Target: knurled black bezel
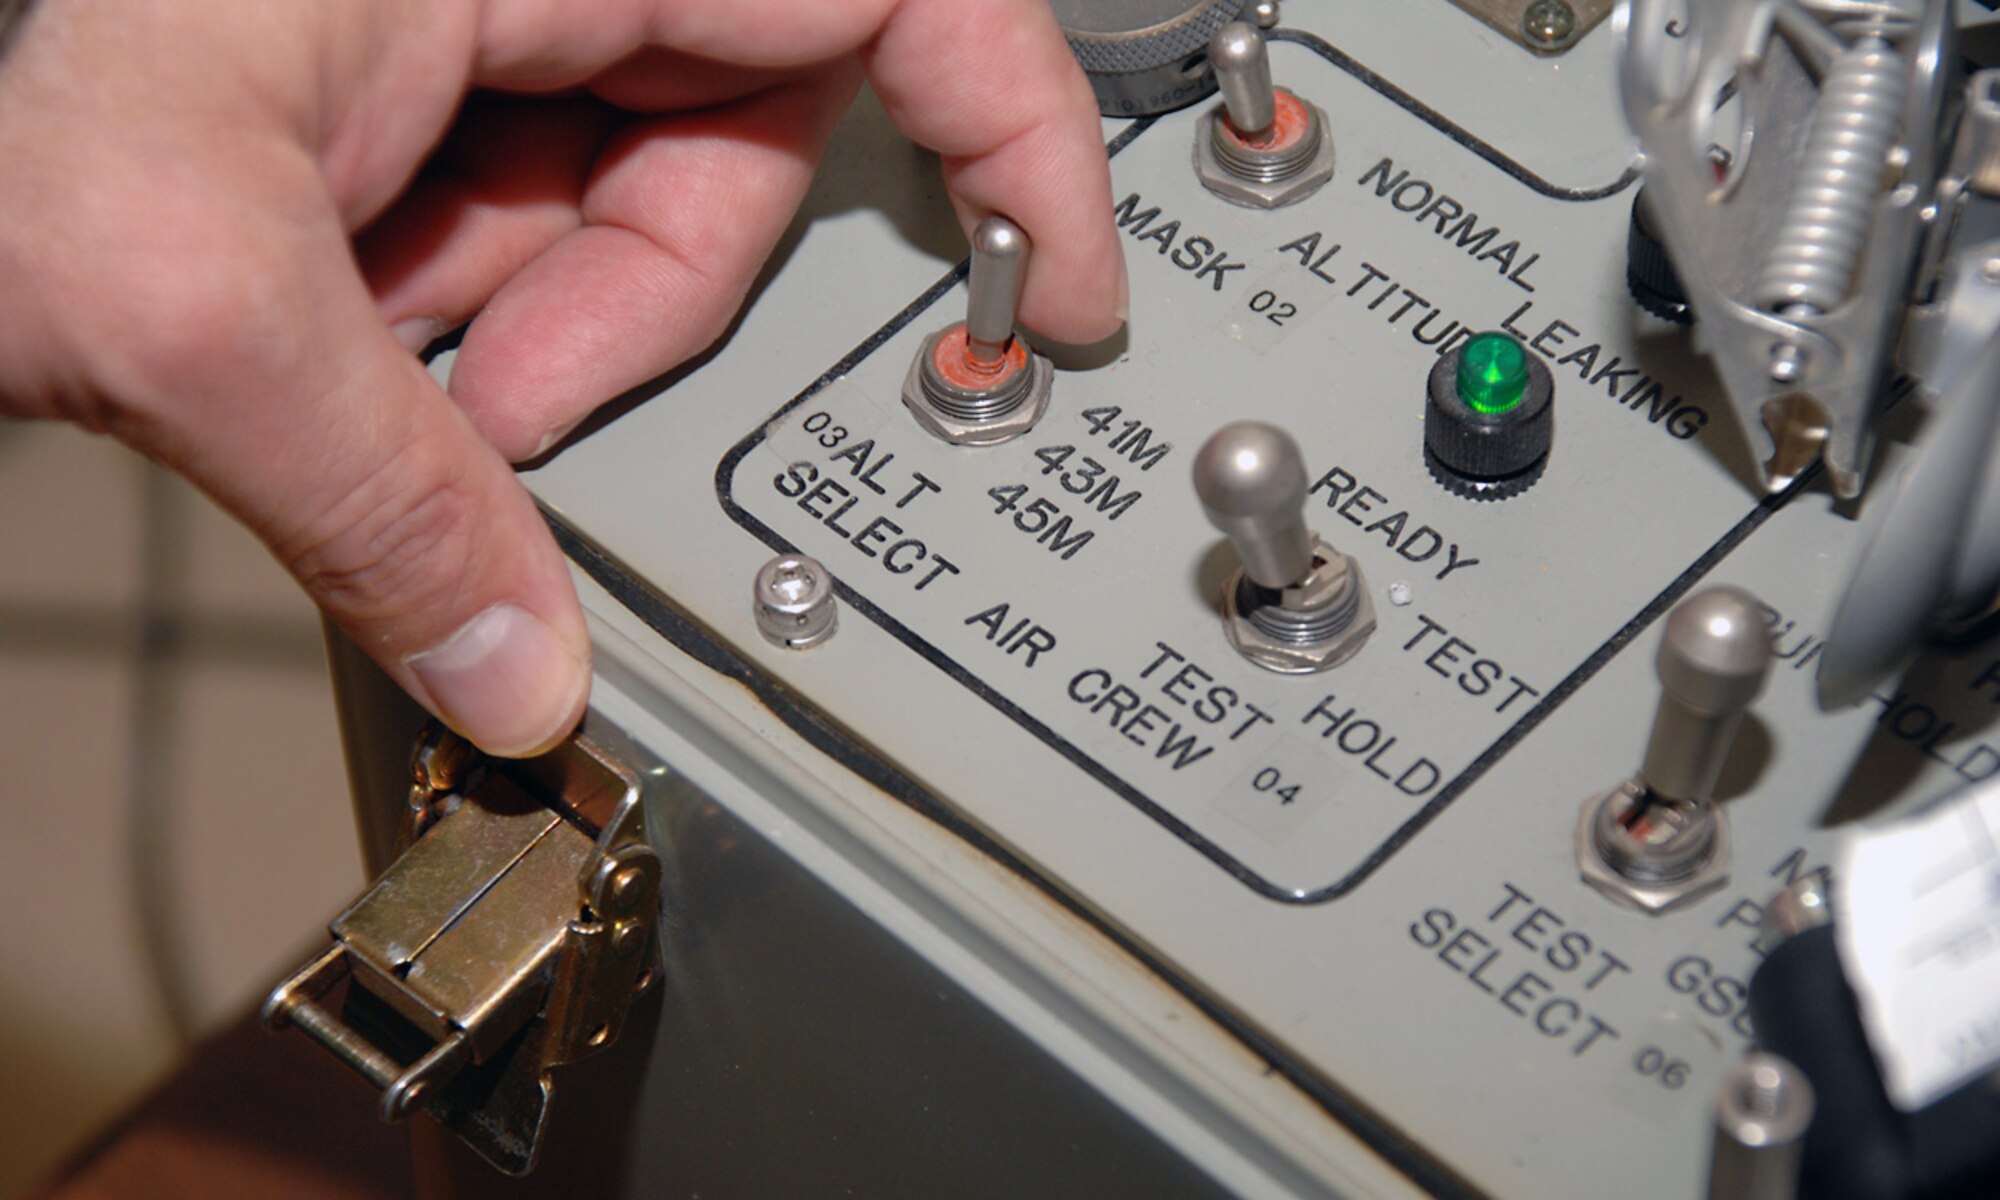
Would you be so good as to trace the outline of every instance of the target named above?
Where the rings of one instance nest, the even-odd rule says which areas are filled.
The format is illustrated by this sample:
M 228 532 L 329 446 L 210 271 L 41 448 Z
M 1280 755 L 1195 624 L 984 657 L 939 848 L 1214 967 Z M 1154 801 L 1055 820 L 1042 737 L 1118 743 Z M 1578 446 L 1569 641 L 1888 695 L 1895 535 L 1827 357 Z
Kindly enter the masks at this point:
M 1524 492 L 1542 475 L 1553 443 L 1553 375 L 1539 354 L 1523 345 L 1529 380 L 1521 404 L 1503 414 L 1480 413 L 1459 398 L 1456 383 L 1457 368 L 1468 337 L 1440 356 L 1427 376 L 1423 458 L 1432 476 L 1451 493 L 1475 500 L 1501 500 Z

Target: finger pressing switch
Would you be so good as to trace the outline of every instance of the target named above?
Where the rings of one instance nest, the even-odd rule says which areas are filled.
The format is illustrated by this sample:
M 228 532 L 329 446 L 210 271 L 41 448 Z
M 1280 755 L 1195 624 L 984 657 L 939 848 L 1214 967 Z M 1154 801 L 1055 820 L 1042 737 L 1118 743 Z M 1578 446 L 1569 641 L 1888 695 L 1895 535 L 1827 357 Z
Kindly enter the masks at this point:
M 1266 44 L 1259 30 L 1248 22 L 1236 22 L 1219 29 L 1210 40 L 1209 57 L 1224 99 L 1201 120 L 1196 133 L 1195 163 L 1198 176 L 1208 189 L 1231 202 L 1251 207 L 1273 208 L 1296 202 L 1328 182 L 1334 171 L 1334 147 L 1323 110 L 1274 84 Z
M 1223 427 L 1204 444 L 1193 463 L 1194 486 L 1210 522 L 1231 539 L 1242 566 L 1225 582 L 1222 598 L 1225 631 L 1233 647 L 1254 664 L 1279 673 L 1300 674 L 1332 669 L 1351 658 L 1373 631 L 1377 619 L 1357 562 L 1329 547 L 1307 528 L 1304 515 L 1308 476 L 1297 444 L 1281 428 L 1246 420 Z
M 1054 372 L 1050 360 L 1033 352 L 1015 330 L 1016 315 L 1031 252 L 1028 237 L 1013 221 L 996 214 L 982 220 L 973 232 L 967 317 L 925 339 L 905 381 L 902 399 L 922 428 L 955 445 L 986 446 L 1005 442 L 1029 432 L 1047 409 Z

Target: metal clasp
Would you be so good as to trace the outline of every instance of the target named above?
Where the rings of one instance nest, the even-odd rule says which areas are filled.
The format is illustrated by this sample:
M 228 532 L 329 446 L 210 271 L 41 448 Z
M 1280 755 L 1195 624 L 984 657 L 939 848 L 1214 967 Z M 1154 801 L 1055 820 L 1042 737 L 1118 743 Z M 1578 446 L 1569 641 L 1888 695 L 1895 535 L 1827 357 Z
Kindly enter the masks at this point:
M 395 1122 L 421 1106 L 501 1170 L 520 1175 L 533 1166 L 553 1090 L 551 1069 L 603 1049 L 616 1041 L 630 1005 L 658 976 L 654 938 L 661 878 L 660 862 L 643 835 L 641 777 L 599 741 L 580 731 L 555 750 L 532 760 L 491 759 L 437 724 L 418 740 L 404 854 L 331 924 L 332 946 L 273 991 L 262 1011 L 268 1028 L 298 1027 L 382 1090 L 381 1116 Z M 337 1004 L 330 997 L 343 980 L 349 985 Z

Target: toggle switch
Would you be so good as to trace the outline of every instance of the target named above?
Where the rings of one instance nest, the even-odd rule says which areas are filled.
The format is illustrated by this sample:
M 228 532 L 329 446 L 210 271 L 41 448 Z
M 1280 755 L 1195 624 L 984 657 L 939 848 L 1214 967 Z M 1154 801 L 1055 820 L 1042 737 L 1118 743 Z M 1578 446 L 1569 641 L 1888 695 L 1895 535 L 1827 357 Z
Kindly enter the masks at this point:
M 1234 22 L 1216 31 L 1209 43 L 1209 56 L 1223 99 L 1197 126 L 1195 153 L 1196 172 L 1207 189 L 1231 202 L 1250 207 L 1275 208 L 1298 201 L 1325 184 L 1334 172 L 1334 148 L 1324 111 L 1273 83 L 1267 45 L 1259 30 L 1248 22 Z
M 1226 635 L 1239 653 L 1258 666 L 1281 673 L 1300 674 L 1332 669 L 1351 658 L 1374 630 L 1376 618 L 1361 571 L 1353 559 L 1333 550 L 1307 528 L 1304 517 L 1308 475 L 1298 446 L 1285 431 L 1263 422 L 1245 421 L 1227 425 L 1210 437 L 1197 454 L 1193 466 L 1194 487 L 1211 523 L 1230 538 L 1241 564 L 1223 586 L 1222 607 Z
M 1725 884 L 1729 875 L 1728 828 L 1712 796 L 1745 714 L 1766 683 L 1772 656 L 1768 631 L 1759 602 L 1742 589 L 1724 586 L 1708 589 L 1679 604 L 1667 619 L 1656 661 L 1662 692 L 1639 775 L 1583 804 L 1576 835 L 1576 851 L 1584 880 L 1619 902 L 1655 913 L 1677 908 Z
M 973 232 L 966 318 L 926 338 L 905 380 L 902 399 L 920 425 L 931 434 L 956 445 L 985 446 L 1006 442 L 1031 430 L 1047 409 L 1054 370 L 1048 359 L 1031 351 L 1014 326 L 1031 250 L 1028 236 L 1011 220 L 996 214 L 981 221 Z

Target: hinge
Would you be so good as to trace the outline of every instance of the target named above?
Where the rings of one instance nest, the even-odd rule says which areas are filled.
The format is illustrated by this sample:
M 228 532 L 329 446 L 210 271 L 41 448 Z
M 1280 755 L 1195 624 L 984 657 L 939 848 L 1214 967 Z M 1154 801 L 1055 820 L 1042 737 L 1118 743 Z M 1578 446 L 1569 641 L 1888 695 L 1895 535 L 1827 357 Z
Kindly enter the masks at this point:
M 533 1166 L 554 1088 L 551 1070 L 615 1042 L 631 1003 L 659 977 L 655 940 L 662 869 L 644 834 L 641 776 L 600 741 L 580 731 L 548 754 L 529 760 L 488 759 L 463 739 L 433 723 L 416 745 L 404 853 L 331 925 L 332 946 L 273 991 L 262 1012 L 269 1028 L 298 1027 L 382 1090 L 381 1116 L 391 1122 L 423 1108 L 501 1170 L 520 1175 Z

